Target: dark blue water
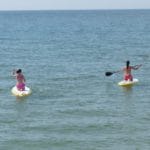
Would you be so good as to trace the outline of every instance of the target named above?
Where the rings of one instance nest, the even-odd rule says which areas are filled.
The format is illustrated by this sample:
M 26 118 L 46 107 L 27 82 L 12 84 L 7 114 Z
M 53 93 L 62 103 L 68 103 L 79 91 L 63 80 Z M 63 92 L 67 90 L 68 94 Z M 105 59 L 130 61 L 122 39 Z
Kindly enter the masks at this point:
M 150 10 L 108 10 L 103 11 L 12 11 L 1 11 L 0 14 L 0 77 L 1 84 L 0 89 L 0 149 L 5 150 L 97 150 L 150 150 L 150 121 L 149 117 L 150 113 L 150 92 L 149 94 L 150 86 L 149 70 L 150 62 L 150 27 Z M 125 64 L 125 60 L 130 60 L 132 65 L 144 64 L 139 70 L 133 72 L 134 77 L 139 79 L 139 83 L 131 88 L 123 88 L 118 86 L 117 83 L 122 80 L 122 73 L 116 73 L 109 77 L 104 76 L 106 71 L 115 71 L 121 69 Z M 15 84 L 15 80 L 11 73 L 14 68 L 21 68 L 27 80 L 27 86 L 32 89 L 32 95 L 26 98 L 18 99 L 11 94 L 11 89 Z

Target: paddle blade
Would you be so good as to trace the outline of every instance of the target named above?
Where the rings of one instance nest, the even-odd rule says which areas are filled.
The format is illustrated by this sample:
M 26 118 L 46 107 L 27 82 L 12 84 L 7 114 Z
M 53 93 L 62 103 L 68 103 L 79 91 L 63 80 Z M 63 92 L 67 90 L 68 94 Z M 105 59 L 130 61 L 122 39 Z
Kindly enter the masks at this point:
M 112 72 L 106 72 L 105 74 L 106 76 L 110 76 L 114 73 Z

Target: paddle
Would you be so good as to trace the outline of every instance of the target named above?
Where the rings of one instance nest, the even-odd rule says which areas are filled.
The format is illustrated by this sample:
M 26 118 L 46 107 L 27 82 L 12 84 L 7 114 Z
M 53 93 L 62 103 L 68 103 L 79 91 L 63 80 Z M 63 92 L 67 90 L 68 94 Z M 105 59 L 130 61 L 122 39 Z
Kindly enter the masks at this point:
M 114 74 L 115 73 L 117 73 L 121 71 L 120 69 L 119 71 L 107 72 L 105 72 L 106 77 L 107 76 L 110 76 Z M 136 70 L 143 65 L 142 64 L 133 66 L 132 67 Z
M 111 76 L 112 74 L 120 72 L 121 71 L 116 71 L 112 72 L 105 72 L 106 77 L 107 76 Z

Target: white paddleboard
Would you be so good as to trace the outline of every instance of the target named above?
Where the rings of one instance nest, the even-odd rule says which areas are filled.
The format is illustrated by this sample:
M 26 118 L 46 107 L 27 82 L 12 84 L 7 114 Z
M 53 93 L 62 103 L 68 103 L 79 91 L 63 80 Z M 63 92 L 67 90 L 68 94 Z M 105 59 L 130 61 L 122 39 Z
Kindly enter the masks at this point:
M 129 86 L 131 86 L 139 82 L 139 80 L 135 78 L 134 77 L 133 81 L 129 81 L 123 80 L 118 83 L 118 85 L 126 87 Z
M 29 87 L 25 86 L 25 90 L 23 91 L 19 91 L 16 86 L 14 86 L 11 91 L 13 95 L 20 97 L 27 96 L 31 94 L 31 89 Z

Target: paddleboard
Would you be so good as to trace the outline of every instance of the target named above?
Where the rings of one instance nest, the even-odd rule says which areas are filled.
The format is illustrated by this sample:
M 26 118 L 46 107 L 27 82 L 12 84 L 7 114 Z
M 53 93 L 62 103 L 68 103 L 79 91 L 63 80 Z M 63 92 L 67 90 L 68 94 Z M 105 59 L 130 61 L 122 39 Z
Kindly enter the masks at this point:
M 27 96 L 31 94 L 31 89 L 29 87 L 25 86 L 25 90 L 23 91 L 19 91 L 16 86 L 14 86 L 11 91 L 13 95 L 20 97 Z
M 132 86 L 138 82 L 139 82 L 139 80 L 135 78 L 134 77 L 133 81 L 128 81 L 124 80 L 119 82 L 118 85 L 126 87 L 131 86 Z

